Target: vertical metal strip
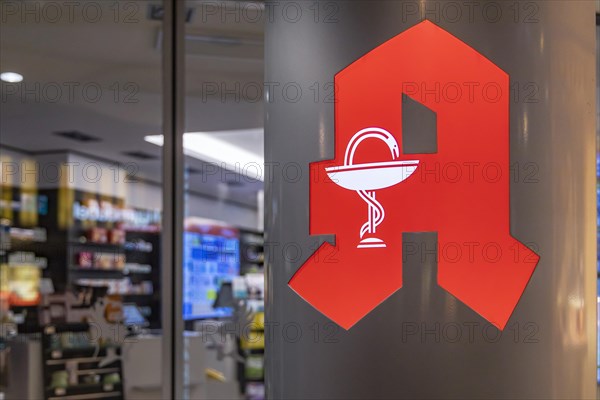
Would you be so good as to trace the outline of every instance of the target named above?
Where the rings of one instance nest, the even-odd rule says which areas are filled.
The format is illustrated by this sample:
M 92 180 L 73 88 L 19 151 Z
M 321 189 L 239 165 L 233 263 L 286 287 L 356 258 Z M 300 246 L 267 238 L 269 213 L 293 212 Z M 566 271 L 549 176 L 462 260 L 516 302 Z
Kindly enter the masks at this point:
M 163 133 L 164 137 L 163 154 L 163 212 L 161 288 L 162 314 L 162 397 L 166 399 L 183 399 L 183 334 L 182 305 L 182 269 L 184 198 L 183 171 L 184 167 L 183 144 L 184 120 L 184 64 L 185 2 L 178 0 L 164 0 L 163 39 Z

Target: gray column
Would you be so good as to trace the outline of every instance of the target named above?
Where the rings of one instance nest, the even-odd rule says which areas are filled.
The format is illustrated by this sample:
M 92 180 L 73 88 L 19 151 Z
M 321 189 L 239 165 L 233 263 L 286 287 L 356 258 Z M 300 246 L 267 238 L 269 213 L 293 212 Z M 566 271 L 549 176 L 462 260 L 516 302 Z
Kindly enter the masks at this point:
M 587 1 L 494 2 L 376 1 L 279 2 L 267 3 L 268 20 L 266 32 L 266 153 L 267 171 L 265 201 L 267 260 L 266 386 L 269 399 L 432 398 L 596 398 L 596 300 L 595 89 L 595 2 Z M 321 242 L 335 240 L 333 236 L 309 236 L 309 163 L 334 158 L 334 127 L 333 76 L 372 49 L 421 21 L 425 17 L 477 50 L 509 75 L 511 88 L 510 111 L 510 232 L 517 240 L 531 244 L 541 259 L 503 332 L 498 329 L 436 284 L 437 258 L 411 254 L 397 261 L 403 268 L 403 287 L 348 330 L 338 327 L 289 288 L 288 282 Z M 436 232 L 404 233 L 403 240 L 435 248 Z M 365 273 L 376 273 L 375 266 L 365 265 Z

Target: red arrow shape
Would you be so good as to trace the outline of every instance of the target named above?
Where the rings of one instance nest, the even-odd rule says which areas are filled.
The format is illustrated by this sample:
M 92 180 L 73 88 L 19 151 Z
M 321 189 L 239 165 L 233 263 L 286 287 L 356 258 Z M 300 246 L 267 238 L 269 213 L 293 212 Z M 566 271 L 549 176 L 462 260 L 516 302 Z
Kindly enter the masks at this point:
M 402 232 L 438 231 L 438 284 L 499 328 L 503 329 L 525 289 L 539 259 L 536 254 L 510 235 L 509 210 L 509 78 L 507 74 L 472 48 L 431 22 L 424 21 L 372 50 L 336 75 L 335 134 L 335 159 L 311 164 L 310 197 L 310 235 L 336 234 L 336 245 L 324 244 L 306 261 L 289 282 L 290 287 L 315 308 L 347 330 L 402 286 Z M 377 237 L 385 241 L 386 247 L 358 248 L 360 229 L 368 217 L 368 207 L 357 192 L 341 187 L 326 174 L 325 168 L 344 165 L 347 144 L 357 132 L 368 127 L 376 127 L 392 133 L 401 149 L 402 127 L 402 92 L 437 113 L 438 153 L 401 155 L 398 160 L 419 160 L 417 171 L 404 182 L 376 191 L 377 199 L 385 209 L 385 218 L 377 228 Z M 361 143 L 355 154 L 354 163 L 376 163 L 393 161 L 390 150 L 383 141 L 368 139 Z

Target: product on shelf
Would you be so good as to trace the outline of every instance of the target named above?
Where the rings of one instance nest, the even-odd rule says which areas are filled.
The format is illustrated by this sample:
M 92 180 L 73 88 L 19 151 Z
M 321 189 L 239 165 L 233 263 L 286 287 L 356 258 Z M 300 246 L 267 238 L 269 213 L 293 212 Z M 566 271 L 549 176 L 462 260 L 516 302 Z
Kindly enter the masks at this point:
M 93 265 L 93 253 L 91 252 L 79 252 L 76 257 L 76 263 L 79 267 L 84 268 L 91 268 Z
M 67 349 L 72 349 L 87 348 L 91 346 L 89 336 L 87 332 L 62 332 L 55 335 L 52 339 L 50 343 L 50 347 L 54 350 Z
M 39 284 L 41 277 L 41 271 L 38 266 L 25 263 L 23 264 L 0 264 L 0 290 L 4 299 L 8 298 L 8 304 L 16 306 L 30 306 L 38 304 L 40 297 L 39 288 Z
M 247 379 L 262 379 L 264 375 L 264 359 L 262 355 L 251 355 L 246 358 L 245 363 L 245 375 Z
M 240 340 L 240 345 L 243 350 L 263 350 L 265 346 L 264 331 L 256 331 L 252 330 L 241 335 Z
M 101 376 L 97 374 L 92 374 L 94 373 L 86 375 L 82 378 L 83 383 L 88 384 L 96 384 L 100 383 L 101 379 Z
M 152 243 L 145 241 L 141 239 L 137 239 L 133 241 L 128 241 L 124 243 L 124 248 L 127 250 L 144 252 L 148 253 L 153 251 L 153 247 Z
M 87 323 L 66 323 L 46 324 L 42 331 L 42 353 L 44 381 L 44 399 L 66 398 L 71 399 L 123 399 L 121 349 L 118 343 L 103 342 L 98 346 L 97 336 Z
M 132 263 L 126 263 L 123 268 L 126 273 L 149 273 L 153 270 L 152 269 L 151 265 L 146 264 Z
M 119 245 L 123 245 L 125 242 L 125 231 L 121 229 L 111 229 L 108 233 L 108 240 L 110 244 Z
M 153 285 L 152 281 L 142 281 L 139 286 L 142 294 L 149 294 L 153 293 Z
M 117 253 L 95 252 L 93 256 L 93 267 L 100 269 L 123 269 L 125 265 L 125 255 Z
M 15 267 L 25 266 L 29 266 L 41 268 L 46 268 L 47 264 L 47 259 L 42 257 L 37 257 L 35 253 L 31 252 L 19 251 L 15 252 L 9 253 L 8 260 L 8 264 Z
M 252 382 L 246 385 L 246 399 L 251 400 L 263 400 L 265 397 L 265 392 L 264 383 Z
M 114 266 L 119 269 L 120 269 L 124 268 L 126 261 L 125 255 L 123 254 L 115 254 L 114 257 Z
M 60 370 L 62 371 L 57 371 L 52 373 L 50 387 L 54 389 L 64 388 L 68 387 L 68 372 L 66 371 Z
M 129 278 L 117 279 L 90 279 L 87 278 L 83 279 L 79 279 L 75 282 L 80 286 L 95 287 L 107 287 L 108 289 L 107 294 L 131 295 L 129 294 L 147 295 L 153 293 L 153 285 L 152 281 L 147 280 L 134 284 L 133 285 Z
M 264 322 L 265 318 L 264 317 L 264 311 L 257 311 L 259 312 L 255 312 L 253 318 L 252 323 L 252 327 L 253 329 L 264 330 Z
M 11 236 L 10 231 L 11 229 L 9 225 L 4 222 L 6 220 L 0 220 L 0 251 L 10 250 L 11 246 Z
M 123 317 L 123 308 L 121 300 L 119 295 L 111 294 L 107 294 L 107 300 L 104 317 L 108 322 L 115 323 L 122 321 Z
M 112 373 L 105 375 L 103 381 L 104 384 L 115 384 L 120 383 L 121 379 L 120 380 L 120 375 L 117 373 Z
M 103 228 L 95 227 L 94 228 L 90 228 L 87 233 L 87 238 L 90 242 L 97 243 L 107 243 L 108 241 L 108 236 L 107 229 Z
M 38 227 L 30 229 L 11 227 L 9 231 L 10 238 L 13 239 L 25 241 L 44 242 L 46 241 L 47 237 L 46 229 Z

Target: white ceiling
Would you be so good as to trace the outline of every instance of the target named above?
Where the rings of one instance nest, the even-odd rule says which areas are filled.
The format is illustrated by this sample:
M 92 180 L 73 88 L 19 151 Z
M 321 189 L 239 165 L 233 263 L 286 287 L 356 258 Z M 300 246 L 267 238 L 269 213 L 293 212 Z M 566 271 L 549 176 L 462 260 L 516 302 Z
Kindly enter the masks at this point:
M 38 21 L 33 20 L 36 16 L 20 14 L 10 15 L 0 25 L 0 71 L 20 72 L 26 79 L 20 84 L 0 84 L 1 105 L 0 116 L 0 144 L 28 151 L 41 152 L 67 149 L 122 163 L 135 162 L 140 166 L 140 177 L 160 183 L 160 160 L 138 160 L 122 153 L 137 150 L 160 157 L 160 147 L 144 142 L 144 136 L 161 133 L 162 115 L 161 22 L 149 19 L 148 6 L 161 2 L 136 1 L 137 8 L 122 9 L 115 23 L 114 2 L 80 1 L 82 9 L 87 2 L 102 6 L 102 18 L 97 22 L 86 21 L 80 8 L 75 8 L 72 19 L 64 9 L 59 22 L 53 22 L 39 10 Z M 190 1 L 186 4 L 193 9 L 192 18 L 186 26 L 186 132 L 204 132 L 261 128 L 263 123 L 263 101 L 244 101 L 221 95 L 214 87 L 229 89 L 249 83 L 263 85 L 263 20 L 255 12 L 261 8 L 260 3 L 241 3 L 247 6 L 243 14 L 236 15 L 241 9 L 237 2 L 214 2 Z M 256 194 L 263 184 L 244 181 L 243 185 L 228 188 L 229 200 L 252 206 L 256 204 Z M 189 186 L 192 191 L 213 195 L 222 191 L 222 174 L 207 178 L 195 173 L 190 177 Z M 245 137 L 220 133 L 219 138 L 261 155 L 264 139 L 255 135 Z M 83 143 L 56 136 L 52 132 L 73 130 L 101 138 L 100 142 Z M 187 157 L 186 163 L 196 171 L 204 169 L 201 161 Z M 207 12 L 209 6 L 221 5 L 226 9 Z M 132 16 L 135 23 L 124 23 L 126 16 Z M 95 100 L 97 88 L 101 88 L 101 95 Z M 205 89 L 211 86 L 210 96 Z

